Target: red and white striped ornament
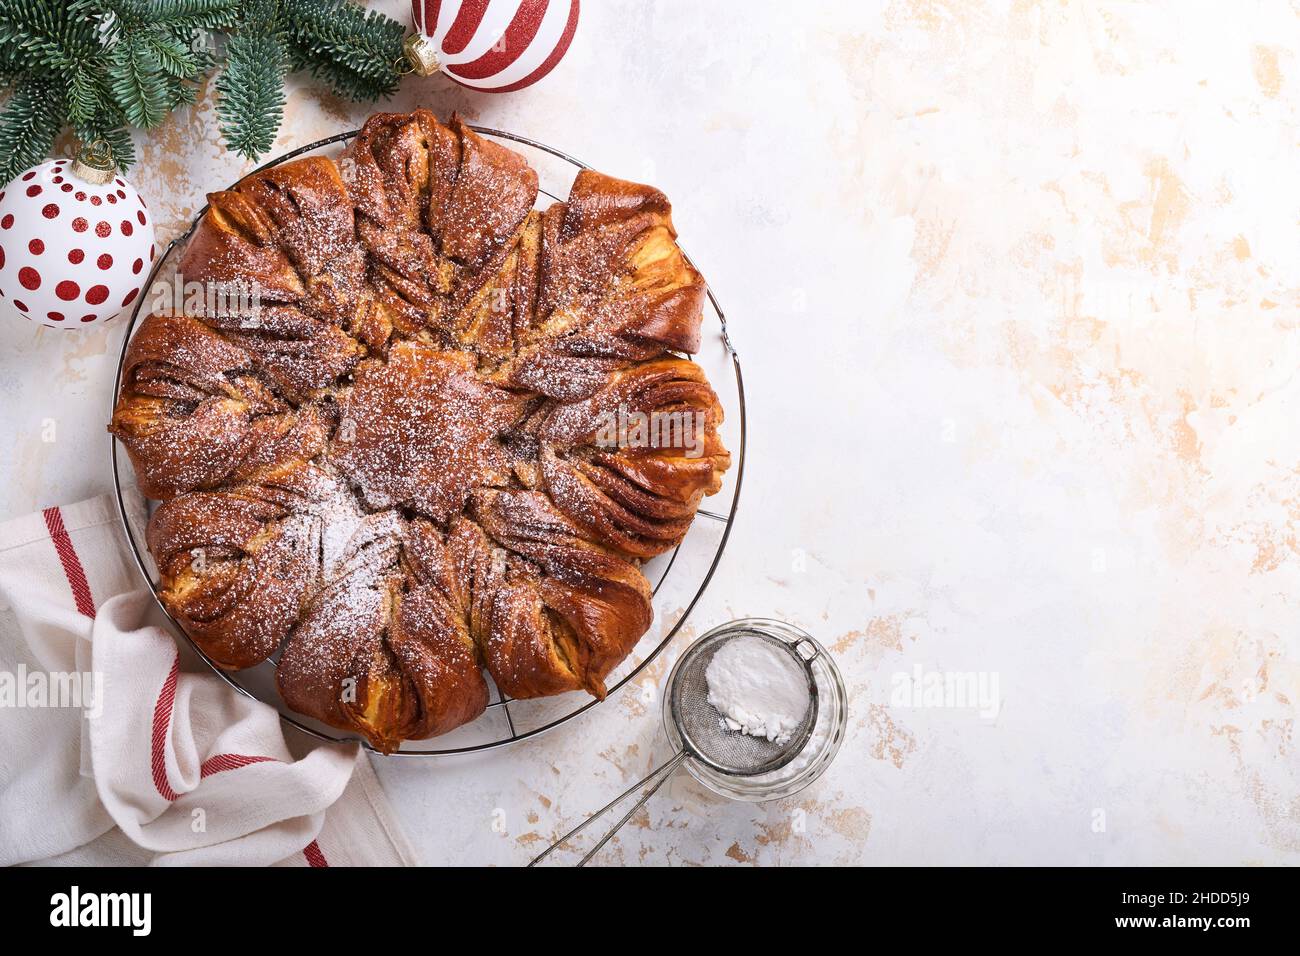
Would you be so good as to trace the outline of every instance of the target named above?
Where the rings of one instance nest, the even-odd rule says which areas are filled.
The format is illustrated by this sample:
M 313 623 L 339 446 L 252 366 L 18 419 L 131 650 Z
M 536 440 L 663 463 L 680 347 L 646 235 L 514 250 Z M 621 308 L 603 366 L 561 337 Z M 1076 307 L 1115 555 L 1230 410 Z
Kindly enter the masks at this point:
M 156 250 L 152 217 L 136 190 L 114 170 L 106 152 L 101 160 L 85 149 L 77 160 L 51 160 L 29 169 L 0 191 L 0 306 L 51 328 L 82 328 L 107 321 L 135 300 L 148 275 Z
M 576 30 L 579 14 L 579 0 L 411 0 L 416 34 L 407 40 L 406 53 L 416 74 L 429 75 L 439 70 L 463 86 L 486 92 L 510 92 L 529 86 L 548 74 L 566 53 Z

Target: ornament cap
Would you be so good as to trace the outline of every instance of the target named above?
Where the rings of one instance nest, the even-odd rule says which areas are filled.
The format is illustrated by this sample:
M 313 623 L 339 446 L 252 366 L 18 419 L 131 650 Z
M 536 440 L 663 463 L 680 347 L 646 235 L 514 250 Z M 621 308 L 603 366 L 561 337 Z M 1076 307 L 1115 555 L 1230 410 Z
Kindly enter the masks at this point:
M 428 77 L 439 71 L 441 67 L 437 54 L 437 48 L 432 38 L 418 32 L 407 37 L 403 44 L 403 52 L 409 64 L 410 71 L 422 77 Z
M 97 139 L 81 147 L 71 167 L 71 172 L 83 180 L 92 184 L 101 185 L 112 179 L 116 172 L 116 165 L 113 159 L 111 148 L 107 142 L 101 139 Z

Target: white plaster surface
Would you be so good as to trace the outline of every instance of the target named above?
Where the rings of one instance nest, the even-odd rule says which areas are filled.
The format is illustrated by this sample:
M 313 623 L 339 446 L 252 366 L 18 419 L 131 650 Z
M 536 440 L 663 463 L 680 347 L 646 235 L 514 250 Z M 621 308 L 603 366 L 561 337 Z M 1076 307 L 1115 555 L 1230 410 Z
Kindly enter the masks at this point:
M 568 59 L 537 87 L 503 97 L 469 93 L 440 80 L 409 79 L 391 109 L 420 104 L 553 143 L 609 173 L 654 182 L 671 197 L 681 239 L 725 303 L 747 376 L 750 440 L 740 518 L 717 578 L 691 618 L 693 634 L 735 616 L 789 619 L 832 647 L 852 693 L 848 739 L 831 771 L 802 795 L 767 805 L 728 804 L 681 776 L 607 849 L 600 862 L 661 864 L 1006 863 L 1300 863 L 1300 758 L 1294 732 L 1300 689 L 1300 375 L 1300 7 L 1287 3 L 913 2 L 820 3 L 588 0 Z M 411 839 L 427 863 L 519 864 L 667 755 L 655 708 L 627 693 L 552 734 L 510 750 L 450 761 L 375 761 Z M 78 333 L 36 328 L 7 311 L 0 317 L 0 442 L 7 516 L 108 491 L 107 401 L 123 323 Z M 246 166 L 222 151 L 208 100 L 141 142 L 141 162 L 128 174 L 156 210 L 161 239 L 180 231 L 210 191 L 234 181 Z M 970 708 L 901 706 L 894 676 L 918 668 L 996 677 L 1001 708 L 993 719 Z M 277 150 L 357 125 L 370 110 L 295 85 Z

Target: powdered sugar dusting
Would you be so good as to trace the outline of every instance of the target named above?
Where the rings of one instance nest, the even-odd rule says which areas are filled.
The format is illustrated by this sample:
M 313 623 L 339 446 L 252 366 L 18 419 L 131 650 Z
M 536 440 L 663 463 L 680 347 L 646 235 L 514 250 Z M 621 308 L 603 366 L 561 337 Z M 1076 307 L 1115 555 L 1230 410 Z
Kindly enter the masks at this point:
M 416 633 L 438 633 L 459 615 L 458 632 L 471 634 L 495 676 L 529 680 L 533 669 L 568 660 L 550 693 L 573 681 L 598 688 L 602 674 L 572 674 L 573 641 L 582 639 L 576 600 L 626 601 L 629 619 L 649 622 L 648 595 L 590 577 L 597 566 L 621 580 L 644 555 L 627 544 L 647 540 L 668 548 L 697 501 L 669 457 L 647 469 L 633 449 L 598 452 L 589 435 L 542 438 L 536 430 L 549 408 L 584 399 L 647 359 L 665 355 L 656 330 L 698 327 L 699 306 L 672 298 L 669 273 L 636 283 L 635 238 L 666 219 L 666 201 L 615 180 L 587 178 L 583 214 L 567 217 L 564 203 L 532 215 L 537 176 L 517 154 L 482 140 L 454 120 L 450 130 L 419 111 L 408 117 L 374 117 L 339 168 L 319 158 L 291 162 L 218 195 L 186 252 L 186 279 L 255 284 L 269 308 L 260 316 L 147 319 L 130 348 L 122 399 L 110 427 L 126 443 L 148 492 L 164 499 L 195 492 L 275 503 L 279 544 L 300 562 L 303 587 L 274 596 L 276 619 L 300 615 L 284 653 L 281 681 L 292 675 L 294 704 L 343 727 L 356 721 L 335 697 L 340 683 L 400 665 L 385 637 L 402 596 L 418 586 L 402 556 L 409 521 L 420 516 L 445 536 L 455 522 L 475 521 L 476 497 L 489 488 L 551 494 L 561 517 L 508 509 L 452 573 L 467 575 L 464 607 L 415 600 L 409 610 Z M 401 654 L 401 668 L 429 694 L 442 671 L 428 654 Z M 647 204 L 639 213 L 630 199 L 592 200 L 601 188 Z M 217 530 L 230 520 L 218 506 L 202 521 Z M 518 656 L 524 646 L 549 644 L 541 659 Z M 268 624 L 249 620 L 245 633 L 265 637 Z M 567 542 L 582 539 L 604 566 Z M 644 628 L 626 635 L 626 654 Z M 185 620 L 184 594 L 172 610 Z M 252 574 L 251 557 L 234 574 Z

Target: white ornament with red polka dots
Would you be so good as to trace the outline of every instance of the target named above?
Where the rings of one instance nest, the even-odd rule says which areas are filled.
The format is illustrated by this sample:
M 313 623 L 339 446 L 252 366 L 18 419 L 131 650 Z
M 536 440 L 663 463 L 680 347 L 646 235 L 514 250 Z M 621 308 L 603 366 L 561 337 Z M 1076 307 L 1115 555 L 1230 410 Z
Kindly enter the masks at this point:
M 86 181 L 74 173 L 71 159 L 48 160 L 24 173 L 0 191 L 0 309 L 52 327 L 81 328 L 105 322 L 135 302 L 157 252 L 152 216 L 136 190 L 118 174 L 101 185 Z

